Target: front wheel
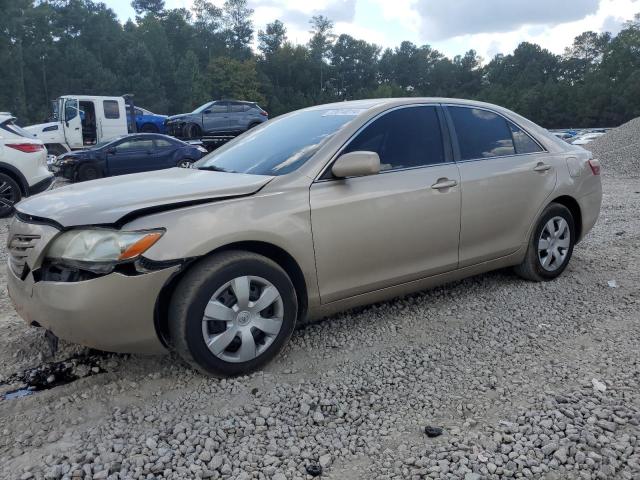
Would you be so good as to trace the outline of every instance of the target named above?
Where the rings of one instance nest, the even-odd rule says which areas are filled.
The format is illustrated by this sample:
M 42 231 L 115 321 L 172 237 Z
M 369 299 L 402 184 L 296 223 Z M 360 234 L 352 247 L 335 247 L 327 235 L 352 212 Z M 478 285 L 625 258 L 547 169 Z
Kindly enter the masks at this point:
M 575 242 L 575 221 L 569 209 L 562 204 L 551 203 L 543 212 L 530 238 L 526 255 L 522 263 L 515 268 L 516 273 L 527 280 L 536 281 L 547 281 L 557 278 L 566 268 L 572 255 Z
M 187 124 L 184 128 L 183 133 L 184 138 L 189 139 L 198 139 L 202 137 L 202 130 L 199 125 L 191 123 Z
M 191 168 L 193 161 L 192 159 L 183 159 L 178 162 L 177 166 L 181 168 Z
M 203 373 L 224 377 L 246 374 L 265 365 L 283 348 L 293 331 L 297 316 L 297 299 L 294 287 L 286 272 L 276 263 L 261 255 L 240 251 L 229 251 L 212 255 L 193 267 L 179 283 L 172 297 L 169 309 L 169 333 L 171 346 L 182 358 Z
M 98 167 L 94 165 L 89 164 L 87 165 L 83 165 L 78 169 L 77 178 L 78 181 L 87 181 L 97 179 L 102 177 L 102 171 Z
M 12 214 L 14 210 L 14 204 L 21 200 L 22 197 L 22 193 L 17 182 L 7 175 L 0 172 L 0 218 L 6 217 Z

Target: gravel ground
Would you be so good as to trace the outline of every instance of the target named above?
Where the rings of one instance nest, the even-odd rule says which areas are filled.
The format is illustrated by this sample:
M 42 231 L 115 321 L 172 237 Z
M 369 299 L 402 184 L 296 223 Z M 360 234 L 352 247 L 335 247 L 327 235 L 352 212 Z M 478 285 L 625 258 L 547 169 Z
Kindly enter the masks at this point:
M 587 146 L 602 163 L 604 168 L 613 174 L 638 178 L 640 175 L 640 117 L 639 117 L 610 131 L 605 135 L 595 140 Z
M 640 186 L 637 179 L 605 175 L 602 215 L 593 232 L 575 250 L 573 259 L 562 278 L 545 284 L 523 282 L 507 270 L 486 274 L 398 300 L 343 314 L 297 331 L 282 355 L 262 372 L 231 380 L 206 379 L 175 358 L 111 355 L 98 358 L 100 373 L 20 399 L 0 400 L 0 478 L 91 479 L 153 478 L 308 479 L 307 466 L 322 466 L 322 478 L 340 479 L 443 478 L 471 480 L 485 478 L 640 479 L 640 216 Z M 0 296 L 0 375 L 7 377 L 46 358 L 47 344 L 41 332 L 25 327 L 11 307 L 2 284 Z M 78 347 L 62 343 L 56 361 L 80 352 Z M 442 434 L 432 438 L 424 434 L 427 426 L 443 428 Z M 7 221 L 2 221 L 0 229 L 5 236 Z

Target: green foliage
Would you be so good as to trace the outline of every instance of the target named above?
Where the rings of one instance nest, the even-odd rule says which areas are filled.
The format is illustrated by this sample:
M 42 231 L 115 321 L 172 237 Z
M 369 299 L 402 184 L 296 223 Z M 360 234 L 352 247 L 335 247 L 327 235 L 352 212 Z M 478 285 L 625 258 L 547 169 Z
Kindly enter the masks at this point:
M 257 51 L 253 52 L 254 26 L 247 0 L 226 0 L 222 9 L 209 0 L 194 0 L 192 9 L 166 9 L 164 0 L 132 0 L 138 17 L 121 25 L 113 11 L 96 0 L 0 0 L 0 108 L 13 112 L 23 124 L 46 120 L 50 100 L 64 94 L 120 95 L 133 92 L 136 103 L 160 113 L 174 114 L 189 111 L 208 100 L 227 97 L 258 101 L 272 116 L 314 104 L 367 97 L 434 96 L 481 99 L 508 107 L 547 127 L 612 126 L 640 115 L 640 15 L 626 25 L 616 36 L 606 33 L 584 32 L 559 56 L 534 44 L 523 42 L 511 53 L 483 61 L 473 50 L 449 59 L 430 46 L 403 42 L 395 49 L 384 49 L 346 34 L 335 36 L 331 19 L 317 15 L 310 20 L 311 39 L 307 45 L 295 45 L 287 40 L 285 25 L 277 19 L 257 33 Z

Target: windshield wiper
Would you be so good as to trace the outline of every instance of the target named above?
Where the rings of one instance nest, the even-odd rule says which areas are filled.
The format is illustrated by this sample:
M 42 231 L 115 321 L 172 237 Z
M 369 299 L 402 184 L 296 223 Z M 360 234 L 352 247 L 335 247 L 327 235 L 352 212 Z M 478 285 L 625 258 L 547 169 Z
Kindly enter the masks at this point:
M 229 173 L 236 173 L 238 172 L 227 170 L 226 169 L 213 165 L 207 165 L 209 166 L 204 166 L 198 167 L 198 169 L 203 170 L 220 172 Z

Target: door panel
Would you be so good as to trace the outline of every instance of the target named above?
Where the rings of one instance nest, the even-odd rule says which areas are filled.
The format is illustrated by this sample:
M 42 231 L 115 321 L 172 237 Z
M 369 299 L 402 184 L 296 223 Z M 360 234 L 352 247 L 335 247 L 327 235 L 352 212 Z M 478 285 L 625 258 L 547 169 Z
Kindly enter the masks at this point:
M 64 133 L 66 141 L 70 148 L 83 148 L 82 127 L 82 122 L 79 110 L 79 103 L 77 99 L 66 99 L 64 106 Z
M 128 132 L 126 109 L 124 99 L 120 97 L 112 98 L 96 102 L 96 117 L 98 120 L 98 141 L 102 141 L 112 139 L 122 135 L 126 135 Z
M 229 118 L 228 109 L 229 108 L 227 103 L 215 103 L 207 109 L 208 113 L 203 113 L 202 119 L 204 132 L 213 134 L 222 132 L 228 129 Z
M 551 158 L 534 139 L 511 121 L 499 114 L 483 107 L 459 106 L 447 106 L 447 114 L 450 121 L 450 128 L 455 138 L 462 186 L 462 200 L 460 246 L 460 268 L 505 256 L 516 251 L 526 242 L 527 233 L 540 209 L 555 187 L 557 174 Z
M 323 304 L 381 288 L 452 270 L 457 267 L 460 212 L 460 195 L 458 167 L 452 163 L 428 167 L 391 171 L 370 176 L 318 182 L 312 185 L 310 195 L 313 234 L 319 286 Z M 430 187 L 444 178 L 458 182 L 458 186 L 438 190 Z
M 460 246 L 460 267 L 466 266 L 500 257 L 515 252 L 527 239 L 527 234 L 538 212 L 555 188 L 557 174 L 554 166 L 549 170 L 540 172 L 533 170 L 541 163 L 553 165 L 546 153 L 527 155 L 520 155 L 476 161 L 464 162 L 459 165 L 462 184 L 462 208 Z
M 125 140 L 115 147 L 115 152 L 107 154 L 107 164 L 110 175 L 119 175 L 154 170 L 159 160 L 154 154 L 153 147 L 153 141 L 150 139 L 143 140 L 139 139 Z

